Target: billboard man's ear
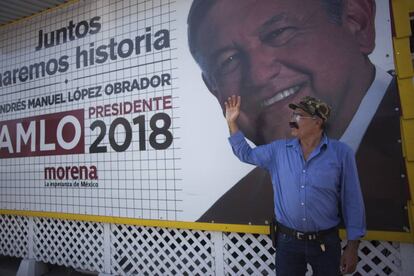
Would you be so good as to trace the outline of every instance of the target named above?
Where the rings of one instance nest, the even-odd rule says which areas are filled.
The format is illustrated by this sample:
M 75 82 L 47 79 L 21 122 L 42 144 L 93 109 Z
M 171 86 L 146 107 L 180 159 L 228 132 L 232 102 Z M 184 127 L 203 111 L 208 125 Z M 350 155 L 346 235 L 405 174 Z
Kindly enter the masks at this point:
M 362 53 L 368 55 L 374 50 L 375 46 L 375 12 L 376 8 L 374 0 L 348 0 L 344 2 L 344 22 L 343 22 L 355 38 L 359 45 L 359 47 Z

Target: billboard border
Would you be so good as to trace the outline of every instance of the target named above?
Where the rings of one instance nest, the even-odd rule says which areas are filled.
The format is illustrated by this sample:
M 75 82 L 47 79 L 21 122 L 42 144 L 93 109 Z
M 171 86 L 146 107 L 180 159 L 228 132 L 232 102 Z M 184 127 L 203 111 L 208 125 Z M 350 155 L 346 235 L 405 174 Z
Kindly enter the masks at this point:
M 252 225 L 230 224 L 209 223 L 174 221 L 158 220 L 140 219 L 106 216 L 88 215 L 50 212 L 12 210 L 0 209 L 0 214 L 6 215 L 49 218 L 67 220 L 94 222 L 113 224 L 128 225 L 154 227 L 183 229 L 209 231 L 224 232 L 233 232 L 240 233 L 261 234 L 268 235 L 270 230 L 268 225 Z M 407 243 L 414 243 L 414 237 L 412 233 L 402 232 L 376 231 L 367 231 L 367 235 L 362 239 L 367 240 L 376 240 L 391 241 Z M 340 229 L 340 235 L 341 239 L 346 239 L 345 230 Z

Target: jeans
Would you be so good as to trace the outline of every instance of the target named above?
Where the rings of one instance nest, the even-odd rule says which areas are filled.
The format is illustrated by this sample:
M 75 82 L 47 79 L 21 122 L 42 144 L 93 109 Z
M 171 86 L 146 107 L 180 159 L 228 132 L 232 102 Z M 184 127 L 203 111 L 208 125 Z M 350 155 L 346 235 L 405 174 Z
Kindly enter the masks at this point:
M 303 276 L 306 272 L 307 263 L 309 263 L 313 271 L 313 275 L 323 276 L 340 275 L 340 266 L 341 250 L 340 239 L 336 230 L 335 231 L 325 236 L 323 240 L 325 247 L 325 251 L 322 251 L 321 246 L 319 241 L 298 240 L 291 236 L 280 233 L 278 234 L 276 252 L 276 276 Z

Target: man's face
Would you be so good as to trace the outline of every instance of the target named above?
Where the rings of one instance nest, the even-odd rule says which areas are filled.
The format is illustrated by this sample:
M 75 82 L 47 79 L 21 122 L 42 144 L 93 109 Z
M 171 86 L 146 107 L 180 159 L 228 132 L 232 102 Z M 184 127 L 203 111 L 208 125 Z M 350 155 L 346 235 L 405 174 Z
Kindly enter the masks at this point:
M 318 118 L 317 116 L 313 116 L 310 114 L 299 108 L 298 108 L 292 112 L 290 119 L 290 123 L 294 123 L 295 127 L 291 126 L 291 135 L 296 138 L 300 139 L 312 136 L 320 132 L 321 128 L 322 119 Z
M 199 61 L 203 70 L 203 76 L 206 83 L 223 108 L 225 99 L 232 95 L 240 95 L 242 99 L 242 115 L 239 121 L 239 126 L 247 136 L 257 144 L 265 143 L 289 135 L 290 129 L 288 124 L 291 113 L 287 103 L 295 102 L 307 95 L 319 98 L 331 105 L 340 118 L 343 103 L 349 102 L 348 96 L 367 87 L 360 87 L 361 70 L 369 62 L 362 52 L 358 41 L 346 21 L 341 25 L 331 22 L 327 13 L 318 0 L 220 0 L 209 11 L 199 28 L 196 42 L 199 52 Z

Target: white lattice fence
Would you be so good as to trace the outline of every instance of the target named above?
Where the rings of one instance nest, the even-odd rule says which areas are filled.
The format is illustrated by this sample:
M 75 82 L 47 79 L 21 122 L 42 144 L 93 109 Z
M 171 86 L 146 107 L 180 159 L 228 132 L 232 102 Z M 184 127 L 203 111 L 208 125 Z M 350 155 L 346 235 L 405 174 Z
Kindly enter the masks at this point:
M 25 258 L 33 258 L 39 261 L 68 266 L 84 270 L 122 275 L 274 275 L 274 257 L 275 251 L 268 236 L 255 234 L 228 233 L 153 227 L 133 226 L 41 218 L 29 218 L 16 216 L 0 215 L 0 254 Z M 404 275 L 400 243 L 391 242 L 365 241 L 361 243 L 359 254 L 360 260 L 355 275 Z M 310 269 L 307 275 L 311 275 Z
M 27 217 L 23 217 L 7 215 L 0 215 L 0 255 L 3 255 L 26 258 L 28 254 L 29 221 Z
M 272 242 L 270 238 L 264 235 L 231 233 L 226 233 L 223 235 L 224 245 L 224 261 L 225 265 L 224 268 L 225 274 L 232 275 L 274 275 L 274 255 L 275 251 L 272 246 Z
M 100 223 L 50 219 L 38 218 L 34 218 L 34 238 L 33 249 L 35 260 L 42 261 L 48 263 L 63 265 L 90 271 L 103 271 L 103 257 L 104 253 L 103 246 L 104 246 L 103 239 L 103 225 Z
M 225 251 L 224 255 L 225 263 L 225 274 L 230 275 L 273 275 L 275 265 L 274 261 L 275 251 L 271 244 L 271 240 L 268 236 L 262 235 L 242 234 L 236 233 L 228 233 L 224 235 Z M 372 241 L 363 241 L 360 246 L 359 255 L 360 262 L 354 275 L 402 275 L 401 254 L 399 250 L 399 243 Z M 312 275 L 312 271 L 309 265 L 307 275 Z M 342 241 L 342 247 L 345 247 L 347 241 Z
M 388 242 L 370 241 L 372 242 L 362 242 L 360 246 L 359 255 L 360 261 L 357 268 L 357 273 L 354 275 L 400 275 L 402 272 L 401 260 L 400 243 Z
M 112 236 L 111 253 L 111 258 L 112 268 L 111 273 L 115 274 L 130 275 L 138 274 L 151 275 L 210 275 L 214 274 L 213 259 L 213 245 L 211 240 L 211 236 L 208 232 L 202 231 L 172 229 L 143 227 L 138 227 L 119 225 L 113 225 L 111 231 Z

